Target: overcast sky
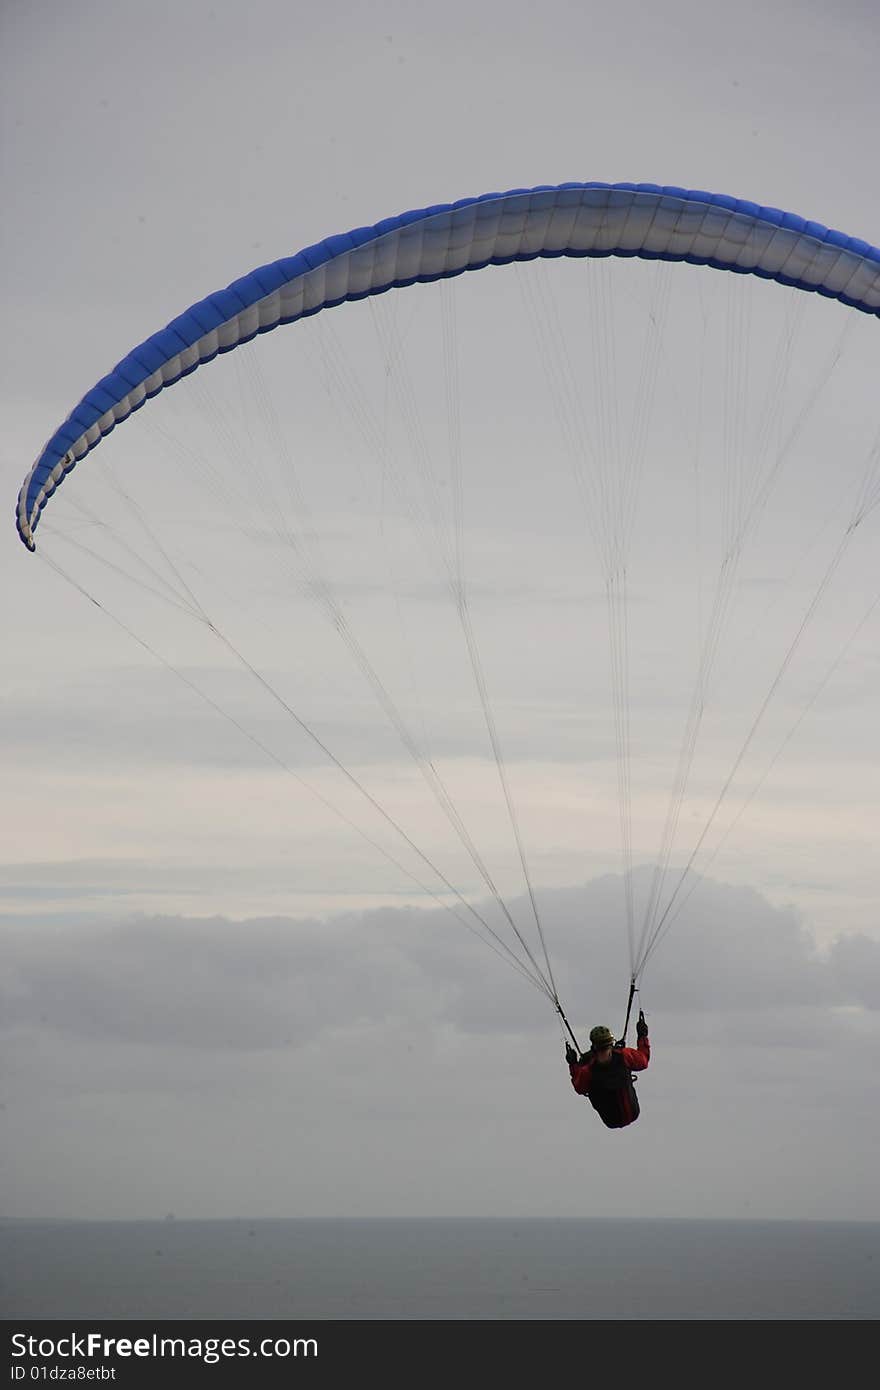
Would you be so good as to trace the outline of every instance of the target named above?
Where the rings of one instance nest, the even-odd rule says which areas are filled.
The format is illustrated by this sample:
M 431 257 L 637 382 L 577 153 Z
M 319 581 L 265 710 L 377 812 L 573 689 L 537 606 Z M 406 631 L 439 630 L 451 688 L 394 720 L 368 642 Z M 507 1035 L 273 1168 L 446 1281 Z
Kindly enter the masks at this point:
M 9 522 L 0 544 L 2 843 L 3 1214 L 112 1217 L 408 1214 L 880 1217 L 876 1188 L 880 985 L 878 707 L 877 525 L 854 543 L 769 719 L 749 789 L 789 731 L 792 740 L 651 961 L 643 984 L 656 1058 L 638 1084 L 644 1114 L 634 1130 L 612 1135 L 570 1087 L 548 1002 L 200 701 L 159 662 L 20 546 L 11 516 L 19 485 L 45 440 L 89 387 L 132 347 L 190 304 L 259 264 L 402 210 L 498 189 L 572 180 L 642 180 L 724 192 L 798 212 L 878 244 L 880 197 L 870 176 L 880 24 L 870 4 L 741 4 L 735 20 L 720 3 L 371 4 L 161 4 L 5 0 L 0 21 L 2 476 Z M 577 1031 L 622 1022 L 627 966 L 602 584 L 579 560 L 583 527 L 538 359 L 519 350 L 522 281 L 512 269 L 455 286 L 464 456 L 478 460 L 466 496 L 466 542 L 474 611 L 561 996 Z M 194 585 L 224 539 L 183 465 L 235 423 L 256 454 L 254 416 L 235 418 L 239 387 L 269 388 L 291 437 L 345 608 L 415 726 L 425 715 L 437 755 L 520 922 L 529 919 L 522 878 L 455 627 L 426 557 L 402 539 L 395 595 L 409 642 L 388 638 L 382 563 L 400 499 L 380 498 L 381 525 L 367 518 L 365 464 L 305 331 L 267 335 L 258 371 L 220 361 L 149 407 L 86 460 L 45 514 L 76 538 L 78 499 L 115 524 L 125 510 L 105 482 L 115 462 L 156 522 L 204 504 L 205 549 L 188 551 Z M 876 431 L 874 320 L 851 315 L 843 365 L 811 423 L 775 523 L 749 555 L 685 817 L 701 826 L 845 522 L 846 490 Z M 644 902 L 689 694 L 682 675 L 712 575 L 706 519 L 698 594 L 672 530 L 688 478 L 671 444 L 682 383 L 702 350 L 687 327 L 728 293 L 696 272 L 670 316 L 633 568 L 632 642 L 636 899 Z M 228 628 L 403 820 L 487 915 L 494 911 L 436 812 L 416 797 L 418 779 L 301 591 L 290 597 L 249 517 L 238 550 L 221 551 Z M 359 802 L 192 625 L 104 578 L 124 620 L 352 816 Z M 366 362 L 377 327 L 399 335 L 420 392 L 431 378 L 439 296 L 412 296 L 413 309 L 333 314 L 343 360 Z M 780 432 L 808 397 L 844 311 L 810 304 Z M 567 300 L 571 265 L 545 290 L 575 351 L 592 348 Z M 758 385 L 786 320 L 786 297 L 774 287 L 766 340 L 752 329 Z M 614 304 L 621 317 L 665 282 L 642 266 Z M 394 409 L 377 353 L 363 373 L 378 419 Z M 96 573 L 47 531 L 37 543 L 85 581 Z M 706 439 L 720 438 L 724 401 L 707 386 L 700 397 Z M 441 439 L 449 420 L 421 395 L 428 440 Z M 273 637 L 252 626 L 238 600 L 246 588 Z M 844 642 L 847 648 L 801 724 L 799 718 Z

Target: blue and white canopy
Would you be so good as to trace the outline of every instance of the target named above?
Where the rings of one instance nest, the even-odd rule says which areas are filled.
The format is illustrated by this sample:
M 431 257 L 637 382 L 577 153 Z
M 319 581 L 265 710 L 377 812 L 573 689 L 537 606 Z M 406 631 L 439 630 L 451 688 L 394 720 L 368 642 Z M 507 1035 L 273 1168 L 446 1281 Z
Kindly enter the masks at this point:
M 131 352 L 85 396 L 50 439 L 22 484 L 17 507 L 17 529 L 31 551 L 40 513 L 66 474 L 110 431 L 153 396 L 203 364 L 262 333 L 338 304 L 420 282 L 428 282 L 493 265 L 557 256 L 627 256 L 685 262 L 759 276 L 836 299 L 863 312 L 880 315 L 880 249 L 789 213 L 721 195 L 646 184 L 573 183 L 486 195 L 414 211 L 328 239 L 297 254 L 259 268 L 193 306 Z

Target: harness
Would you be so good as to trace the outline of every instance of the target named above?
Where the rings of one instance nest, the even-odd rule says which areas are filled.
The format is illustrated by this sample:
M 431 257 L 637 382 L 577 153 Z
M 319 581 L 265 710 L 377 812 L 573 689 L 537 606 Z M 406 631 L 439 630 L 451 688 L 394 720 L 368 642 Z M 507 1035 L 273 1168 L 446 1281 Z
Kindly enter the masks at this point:
M 634 1085 L 635 1076 L 624 1060 L 619 1049 L 615 1049 L 610 1061 L 604 1064 L 593 1063 L 589 1089 L 586 1096 L 607 1127 L 617 1128 L 626 1126 L 638 1117 L 640 1109 Z

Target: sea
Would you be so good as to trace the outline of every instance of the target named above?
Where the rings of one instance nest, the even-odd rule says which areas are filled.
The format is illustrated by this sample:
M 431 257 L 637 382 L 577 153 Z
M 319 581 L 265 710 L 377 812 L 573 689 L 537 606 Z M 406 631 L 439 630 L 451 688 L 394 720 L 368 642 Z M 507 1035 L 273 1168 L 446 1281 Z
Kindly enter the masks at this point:
M 167 1220 L 155 1221 L 0 1220 L 0 1312 L 5 1319 L 370 1320 L 874 1320 L 880 1313 L 880 1223 L 600 1219 L 367 1219 Z

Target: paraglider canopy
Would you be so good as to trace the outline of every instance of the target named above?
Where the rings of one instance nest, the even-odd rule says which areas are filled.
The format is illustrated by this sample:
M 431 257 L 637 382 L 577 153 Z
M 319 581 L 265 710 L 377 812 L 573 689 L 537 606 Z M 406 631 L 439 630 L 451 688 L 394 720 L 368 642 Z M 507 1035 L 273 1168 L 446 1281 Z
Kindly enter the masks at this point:
M 754 275 L 827 296 L 866 313 L 880 314 L 880 249 L 790 213 L 725 196 L 647 184 L 573 183 L 483 196 L 409 212 L 326 240 L 295 255 L 263 266 L 196 304 L 132 351 L 85 396 L 48 442 L 20 489 L 16 521 L 22 541 L 32 550 L 40 512 L 65 475 L 118 424 L 157 393 L 215 357 L 273 329 L 339 304 L 419 282 L 429 282 L 484 268 L 544 257 L 638 257 L 683 262 Z

